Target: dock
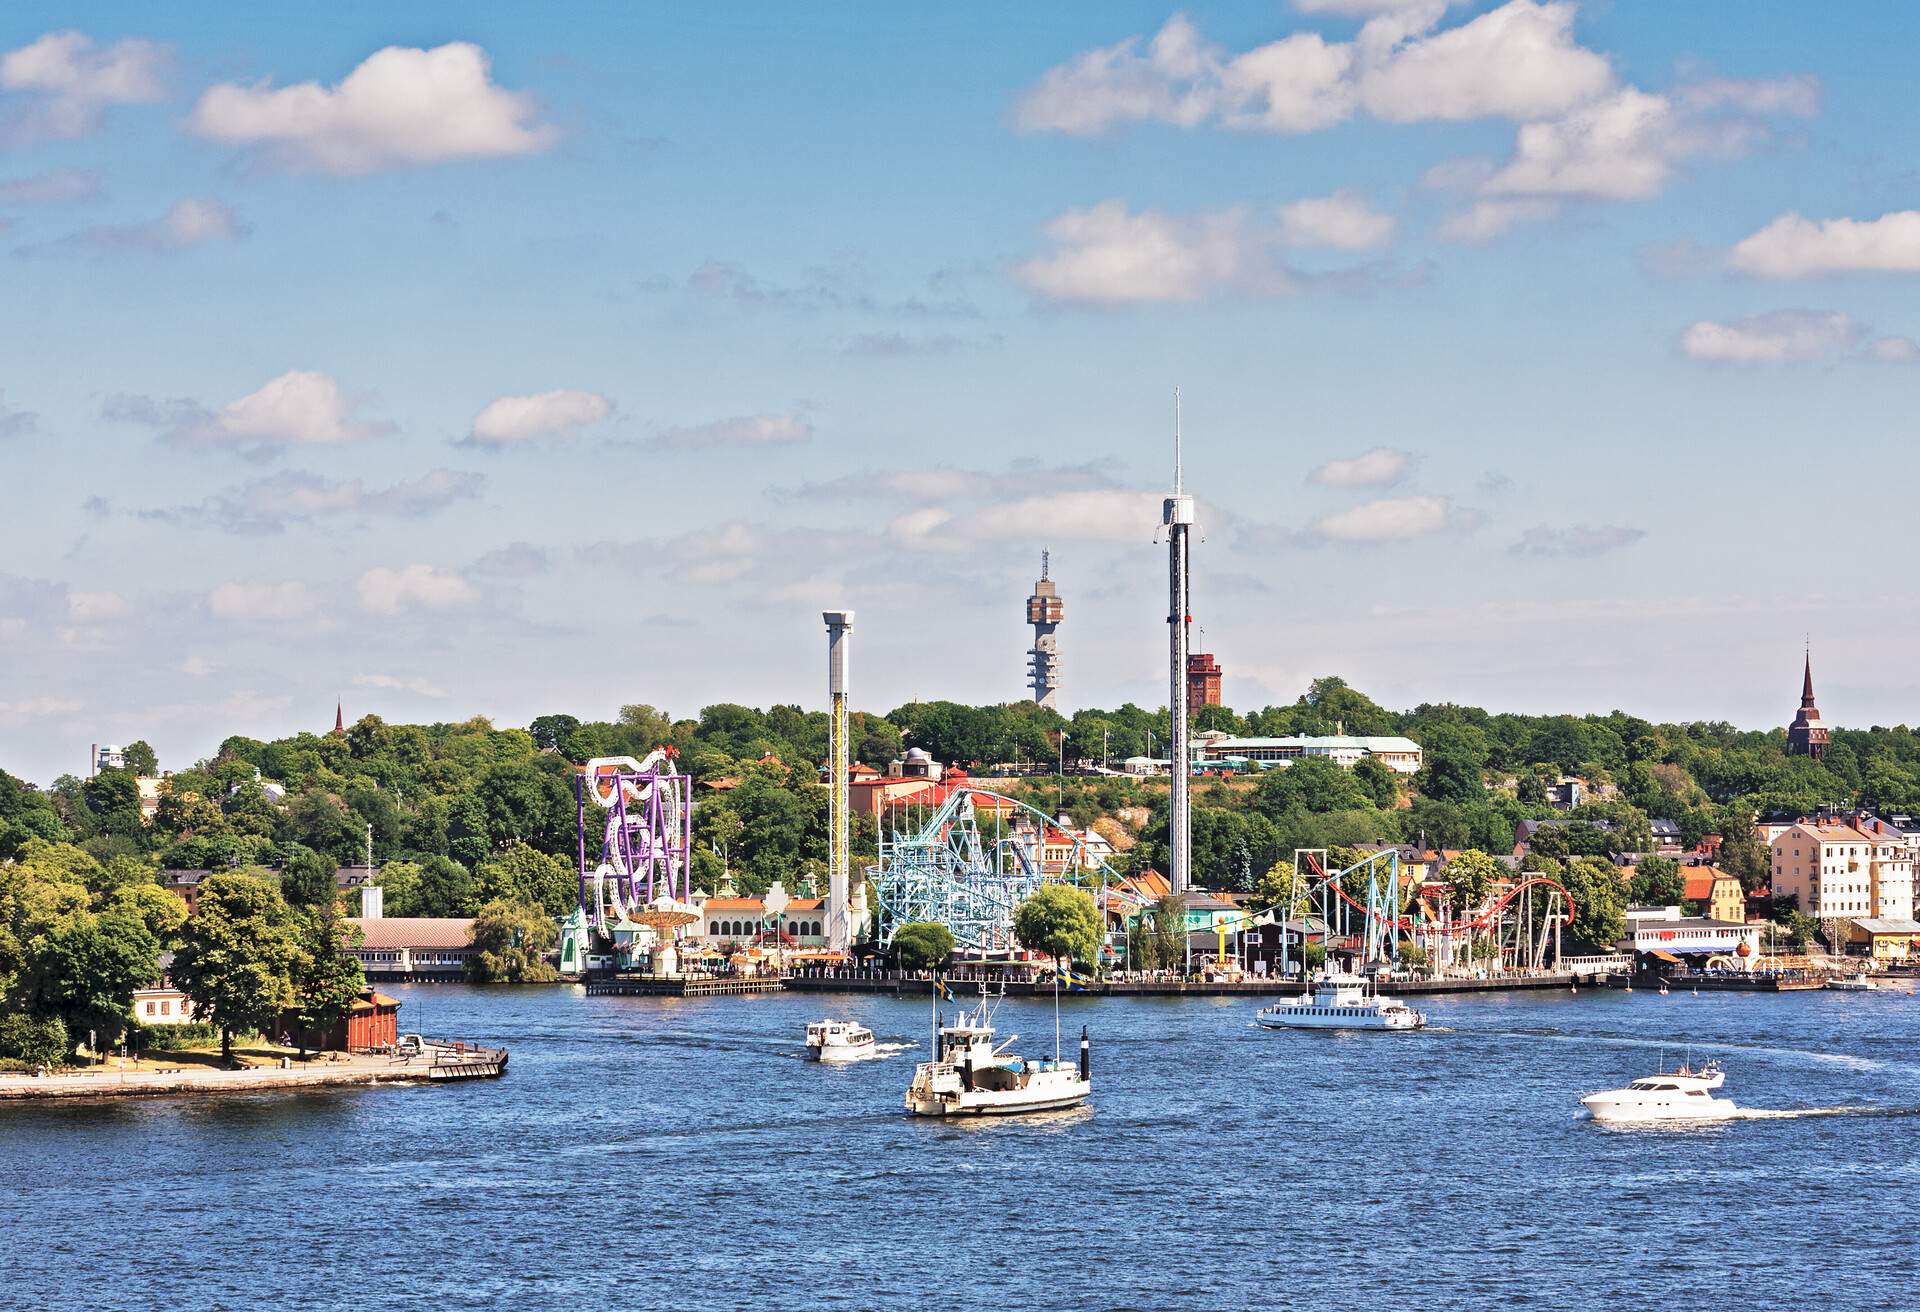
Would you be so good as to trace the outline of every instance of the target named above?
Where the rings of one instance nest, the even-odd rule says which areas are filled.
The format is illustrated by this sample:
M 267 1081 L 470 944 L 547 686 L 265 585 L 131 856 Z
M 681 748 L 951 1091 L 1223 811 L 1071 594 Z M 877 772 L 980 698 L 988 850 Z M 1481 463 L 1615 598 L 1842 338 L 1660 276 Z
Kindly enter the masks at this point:
M 1062 990 L 1084 996 L 1143 997 L 1277 996 L 1298 995 L 1304 986 L 1298 979 L 1269 978 L 1224 982 L 1165 980 L 1100 980 Z M 1592 977 L 1556 973 L 1430 980 L 1389 980 L 1377 986 L 1384 995 L 1427 995 L 1565 989 Z M 794 975 L 786 980 L 789 991 L 813 993 L 886 993 L 898 996 L 922 996 L 935 986 L 931 980 L 883 972 L 846 976 Z M 1007 997 L 1052 996 L 1052 983 L 1009 979 L 1004 985 Z M 957 993 L 977 986 L 976 980 L 950 979 L 945 982 Z M 988 981 L 991 988 L 999 989 L 999 981 Z
M 226 1070 L 202 1065 L 151 1070 L 97 1067 L 38 1076 L 30 1074 L 0 1074 L 0 1101 L 90 1100 L 129 1097 L 216 1095 L 229 1093 L 292 1092 L 318 1088 L 390 1086 L 501 1077 L 506 1073 L 507 1050 L 460 1042 L 434 1041 L 419 1055 L 405 1057 L 382 1054 L 339 1054 L 289 1066 L 259 1065 Z
M 584 982 L 587 996 L 656 996 L 695 997 L 776 993 L 784 990 L 786 983 L 778 976 L 634 976 L 591 976 Z

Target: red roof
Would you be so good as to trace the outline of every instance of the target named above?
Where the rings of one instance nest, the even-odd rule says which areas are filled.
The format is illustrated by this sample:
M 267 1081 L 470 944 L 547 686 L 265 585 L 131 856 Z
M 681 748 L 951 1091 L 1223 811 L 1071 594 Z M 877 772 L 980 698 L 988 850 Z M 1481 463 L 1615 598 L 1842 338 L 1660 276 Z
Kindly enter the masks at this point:
M 470 947 L 473 918 L 408 917 L 375 917 L 371 918 L 348 918 L 345 923 L 360 928 L 363 934 L 363 947 L 380 949 L 463 948 Z

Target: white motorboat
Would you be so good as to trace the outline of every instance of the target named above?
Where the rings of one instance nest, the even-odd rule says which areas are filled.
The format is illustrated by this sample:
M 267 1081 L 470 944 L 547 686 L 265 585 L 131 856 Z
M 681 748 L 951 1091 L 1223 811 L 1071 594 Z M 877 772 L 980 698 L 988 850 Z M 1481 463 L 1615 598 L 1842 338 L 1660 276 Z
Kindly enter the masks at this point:
M 920 1116 L 978 1115 L 1008 1115 L 1071 1107 L 1085 1101 L 1091 1094 L 1089 1038 L 1083 1026 L 1078 1064 L 1060 1061 L 1056 1016 L 1056 1053 L 1053 1060 L 1031 1060 L 1006 1053 L 1018 1035 L 996 1043 L 991 1007 L 984 993 L 976 1008 L 959 1010 L 950 1024 L 940 1024 L 937 1003 L 935 1010 L 936 1039 L 935 1060 L 919 1063 L 903 1100 L 907 1111 Z
M 1696 1071 L 1683 1064 L 1677 1071 L 1661 1072 L 1633 1081 L 1627 1088 L 1596 1092 L 1580 1100 L 1594 1121 L 1615 1124 L 1638 1124 L 1721 1121 L 1732 1118 L 1739 1112 L 1732 1100 L 1712 1097 L 1712 1092 L 1722 1087 L 1726 1076 L 1717 1063 L 1710 1062 Z
M 1330 973 L 1318 978 L 1312 991 L 1260 1010 L 1255 1019 L 1264 1027 L 1278 1029 L 1360 1030 L 1413 1030 L 1426 1026 L 1427 1016 L 1399 1001 L 1378 996 L 1366 976 Z
M 1825 981 L 1824 987 L 1829 990 L 1859 992 L 1878 991 L 1878 985 L 1864 972 L 1858 972 L 1852 975 L 1833 978 Z
M 807 1055 L 810 1059 L 825 1062 L 851 1060 L 871 1055 L 876 1049 L 875 1036 L 870 1029 L 850 1021 L 826 1020 L 808 1024 L 806 1034 Z

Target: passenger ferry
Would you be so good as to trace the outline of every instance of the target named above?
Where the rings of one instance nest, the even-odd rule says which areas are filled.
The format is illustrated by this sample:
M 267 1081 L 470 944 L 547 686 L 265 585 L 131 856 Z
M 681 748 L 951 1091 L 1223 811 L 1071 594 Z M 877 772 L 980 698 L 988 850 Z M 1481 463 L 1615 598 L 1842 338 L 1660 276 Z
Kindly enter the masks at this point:
M 1357 975 L 1328 973 L 1319 978 L 1313 991 L 1260 1010 L 1255 1019 L 1264 1027 L 1278 1029 L 1359 1030 L 1412 1030 L 1424 1027 L 1428 1017 L 1398 1001 L 1378 996 L 1368 978 Z
M 875 1036 L 870 1029 L 850 1021 L 826 1020 L 808 1024 L 806 1032 L 807 1055 L 810 1059 L 823 1062 L 851 1060 L 871 1055 L 877 1050 Z
M 952 1023 L 940 1026 L 937 1002 L 935 1012 L 936 1035 L 935 1060 L 918 1064 L 903 1103 L 908 1111 L 919 1116 L 1006 1115 L 1072 1107 L 1085 1101 L 1091 1094 L 1089 1038 L 1083 1026 L 1078 1064 L 1060 1061 L 1057 1031 L 1055 1058 L 1051 1061 L 1026 1059 L 1003 1052 L 1018 1036 L 996 1043 L 991 1008 L 984 992 L 977 1008 L 958 1010 Z

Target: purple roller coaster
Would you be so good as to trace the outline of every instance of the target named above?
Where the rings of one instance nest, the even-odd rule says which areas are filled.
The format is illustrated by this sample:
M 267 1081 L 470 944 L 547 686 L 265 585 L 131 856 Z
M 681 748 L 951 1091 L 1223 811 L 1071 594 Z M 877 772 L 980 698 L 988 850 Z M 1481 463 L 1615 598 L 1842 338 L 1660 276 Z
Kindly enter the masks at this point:
M 580 906 L 595 929 L 634 919 L 662 895 L 683 904 L 691 897 L 691 779 L 674 768 L 675 749 L 659 746 L 641 762 L 629 757 L 597 758 L 586 763 L 576 780 Z M 588 866 L 589 800 L 606 812 L 598 861 Z

